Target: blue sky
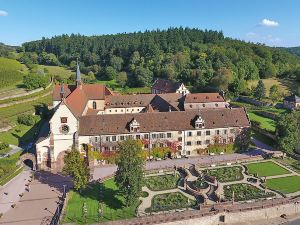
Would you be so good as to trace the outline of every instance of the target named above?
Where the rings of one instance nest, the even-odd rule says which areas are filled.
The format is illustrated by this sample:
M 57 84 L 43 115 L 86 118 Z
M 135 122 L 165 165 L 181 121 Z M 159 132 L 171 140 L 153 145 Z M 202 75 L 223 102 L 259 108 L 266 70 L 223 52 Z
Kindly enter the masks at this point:
M 255 42 L 261 42 L 271 46 L 300 46 L 300 0 L 294 0 L 189 0 L 76 0 L 0 0 L 0 42 L 12 45 L 19 45 L 24 42 L 62 34 L 80 33 L 86 35 L 119 33 L 157 29 L 179 26 L 205 29 L 222 30 L 225 36 Z

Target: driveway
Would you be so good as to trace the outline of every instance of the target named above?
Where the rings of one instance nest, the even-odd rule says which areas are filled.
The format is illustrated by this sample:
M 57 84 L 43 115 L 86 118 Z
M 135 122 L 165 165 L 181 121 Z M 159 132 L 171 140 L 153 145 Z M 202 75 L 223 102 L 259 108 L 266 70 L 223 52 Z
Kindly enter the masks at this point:
M 70 179 L 59 174 L 53 174 L 49 172 L 36 172 L 35 175 L 36 179 L 33 180 L 30 184 L 29 192 L 25 190 L 24 196 L 16 204 L 16 208 L 12 209 L 12 208 L 5 212 L 3 216 L 0 220 L 0 224 L 15 225 L 47 225 L 49 224 L 57 206 L 57 203 L 62 194 L 63 190 L 63 185 L 65 184 L 68 190 L 72 185 Z M 18 185 L 15 180 L 11 182 L 11 188 Z M 9 194 L 18 194 L 19 191 L 14 192 L 9 188 Z

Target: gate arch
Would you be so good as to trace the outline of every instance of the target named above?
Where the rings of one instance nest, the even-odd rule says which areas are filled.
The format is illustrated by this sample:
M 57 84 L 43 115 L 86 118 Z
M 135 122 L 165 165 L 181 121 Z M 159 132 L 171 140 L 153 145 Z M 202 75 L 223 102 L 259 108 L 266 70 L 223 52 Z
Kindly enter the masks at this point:
M 26 162 L 31 161 L 32 163 L 32 169 L 35 170 L 36 170 L 37 167 L 35 166 L 37 166 L 36 157 L 34 154 L 30 153 L 26 153 L 20 156 L 20 161 L 25 164 L 27 164 L 24 162 L 28 161 Z

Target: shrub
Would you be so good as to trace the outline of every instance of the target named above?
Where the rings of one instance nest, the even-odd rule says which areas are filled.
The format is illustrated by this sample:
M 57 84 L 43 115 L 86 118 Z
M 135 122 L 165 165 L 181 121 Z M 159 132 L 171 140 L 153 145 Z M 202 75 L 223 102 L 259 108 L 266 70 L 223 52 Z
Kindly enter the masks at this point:
M 17 120 L 19 124 L 23 124 L 27 126 L 31 126 L 34 125 L 36 121 L 35 122 L 35 117 L 33 115 L 26 114 L 18 116 Z
M 32 74 L 28 74 L 30 75 L 25 76 L 23 80 L 24 85 L 26 89 L 31 90 L 39 88 L 46 88 L 49 82 L 49 77 L 45 75 Z
M 8 148 L 9 146 L 9 144 L 5 142 L 1 143 L 0 144 L 0 151 Z

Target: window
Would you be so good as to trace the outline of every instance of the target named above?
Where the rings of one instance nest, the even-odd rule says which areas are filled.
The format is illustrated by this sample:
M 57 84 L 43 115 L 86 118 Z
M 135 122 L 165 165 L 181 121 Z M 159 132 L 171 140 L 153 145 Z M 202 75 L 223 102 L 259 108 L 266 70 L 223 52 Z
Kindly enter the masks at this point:
M 210 135 L 210 131 L 208 131 L 210 130 L 206 131 L 206 135 Z
M 114 111 L 117 112 L 117 109 Z
M 182 150 L 182 146 L 178 146 L 177 148 L 178 150 Z
M 124 140 L 124 136 L 120 136 L 120 140 L 123 141 Z
M 159 136 L 161 138 L 165 138 L 165 134 L 164 133 L 160 133 Z
M 197 136 L 201 136 L 201 131 L 197 131 Z
M 95 101 L 93 101 L 93 109 L 96 109 L 97 107 L 97 105 Z
M 107 151 L 110 149 L 108 147 L 104 147 L 104 150 Z
M 112 148 L 113 151 L 116 151 L 117 149 L 116 145 L 115 147 L 114 145 Z
M 178 134 L 182 134 L 182 131 L 178 131 Z
M 152 144 L 152 148 L 155 148 L 156 146 L 156 144 Z
M 67 117 L 61 117 L 61 123 L 67 123 Z
M 216 102 L 215 106 L 218 107 L 218 104 Z
M 108 111 L 111 112 L 111 110 Z
M 156 138 L 156 134 L 152 134 L 152 138 L 155 139 Z
M 95 137 L 95 141 L 97 144 L 98 140 L 98 137 Z
M 136 135 L 136 139 L 140 139 L 140 135 Z
M 218 130 L 216 130 L 216 134 L 219 135 L 220 133 L 220 131 Z
M 110 137 L 108 136 L 106 137 L 106 141 L 110 142 L 108 141 L 110 141 Z
M 188 132 L 187 136 L 191 137 L 192 136 L 192 132 Z
M 162 143 L 159 144 L 160 147 L 164 147 L 164 144 Z
M 69 126 L 67 125 L 63 125 L 61 128 L 61 133 L 66 134 L 69 132 Z
M 201 106 L 205 107 L 205 104 L 204 104 Z
M 182 137 L 178 137 L 178 141 L 182 141 Z
M 226 143 L 226 139 L 223 139 L 223 143 L 225 144 Z
M 227 134 L 227 130 L 223 130 L 223 134 Z
M 147 139 L 149 139 L 149 135 L 148 134 L 144 134 L 144 138 Z
M 191 146 L 191 141 L 187 141 L 186 144 L 187 146 Z
M 116 136 L 112 136 L 112 141 L 116 141 Z
M 145 149 L 148 149 L 149 147 L 148 143 L 147 145 L 146 143 L 144 146 Z
M 206 140 L 205 142 L 206 144 L 210 144 L 210 140 Z
M 234 129 L 230 129 L 230 133 L 234 133 Z
M 172 134 L 171 133 L 167 133 L 167 138 L 171 138 L 172 136 Z
M 197 145 L 201 145 L 203 143 L 201 141 L 197 141 L 196 143 Z

